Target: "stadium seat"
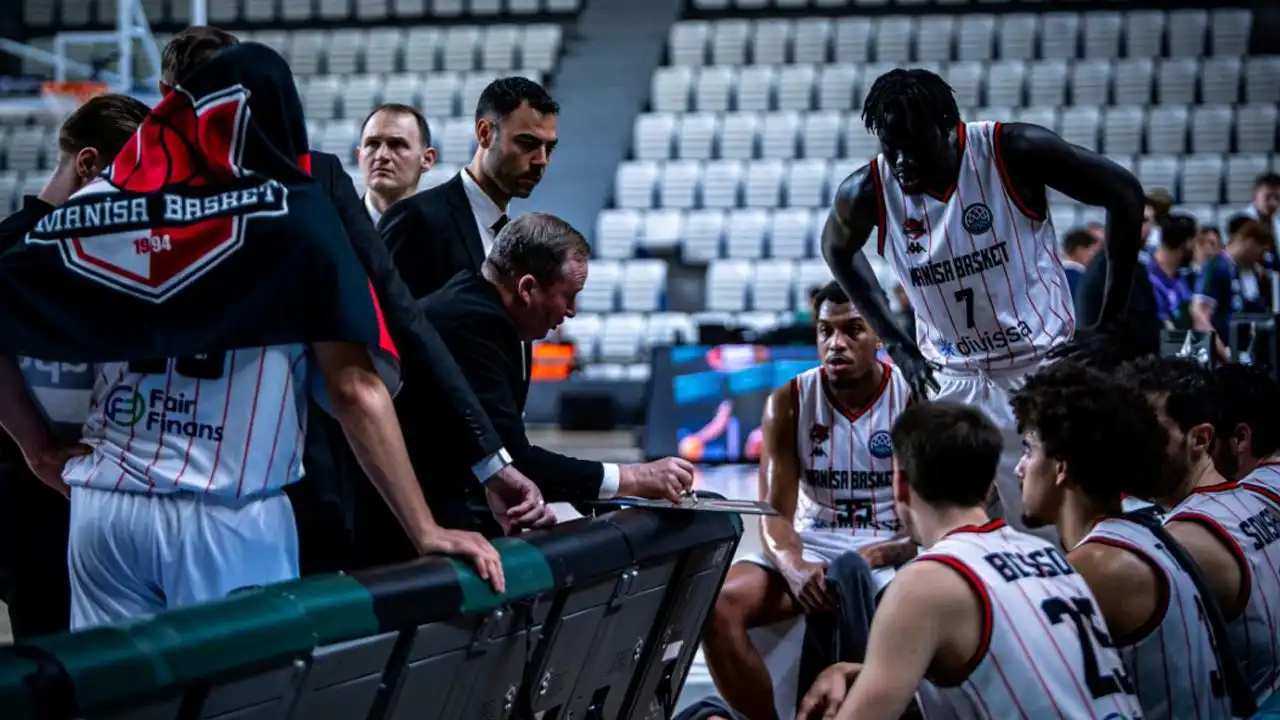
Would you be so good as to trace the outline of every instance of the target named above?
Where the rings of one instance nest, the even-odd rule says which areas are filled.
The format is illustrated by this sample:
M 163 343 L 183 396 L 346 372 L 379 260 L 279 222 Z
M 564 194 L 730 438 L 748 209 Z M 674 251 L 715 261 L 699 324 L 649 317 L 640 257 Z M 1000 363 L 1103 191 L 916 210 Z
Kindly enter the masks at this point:
M 638 259 L 627 262 L 619 279 L 619 292 L 622 310 L 630 312 L 652 312 L 662 309 L 664 302 L 668 267 L 665 261 L 654 259 Z
M 683 313 L 656 313 L 649 316 L 646 331 L 645 344 L 649 347 L 664 345 L 687 344 L 696 343 L 698 338 L 697 328 L 690 317 Z
M 1241 81 L 1242 63 L 1239 57 L 1216 56 L 1204 59 L 1201 66 L 1200 81 L 1201 101 L 1207 104 L 1225 104 L 1232 105 L 1239 101 L 1239 90 Z
M 786 190 L 786 205 L 795 208 L 803 208 L 814 207 L 825 204 L 827 200 L 826 187 L 828 164 L 821 160 L 800 160 L 791 162 L 788 168 L 785 184 Z
M 702 263 L 722 257 L 722 246 L 725 232 L 726 214 L 724 210 L 699 210 L 688 213 L 685 219 L 682 260 L 692 263 Z
M 1146 120 L 1146 112 L 1144 108 L 1136 106 L 1115 106 L 1104 108 L 1102 119 L 1102 151 L 1110 155 L 1118 153 L 1129 154 L 1141 152 L 1143 136 Z
M 1078 57 L 1079 34 L 1081 21 L 1079 14 L 1070 12 L 1047 12 L 1042 17 L 1040 28 L 1040 57 L 1044 59 L 1072 59 Z
M 1236 155 L 1228 157 L 1226 165 L 1225 180 L 1225 198 L 1228 203 L 1235 204 L 1242 206 L 1251 202 L 1254 192 L 1254 184 L 1257 176 L 1269 170 L 1270 166 L 1269 158 L 1265 155 L 1258 154 Z
M 653 192 L 658 180 L 660 166 L 654 161 L 642 160 L 623 163 L 618 169 L 615 178 L 614 202 L 618 208 L 648 208 L 653 206 Z M 661 205 L 670 206 L 665 196 Z M 668 165 L 668 173 L 672 166 Z
M 1077 104 L 1071 107 L 1064 108 L 1060 121 L 1060 134 L 1066 141 L 1091 150 L 1097 150 L 1099 146 L 1099 135 L 1100 115 L 1099 108 Z
M 1169 14 L 1168 37 L 1168 53 L 1170 57 L 1199 57 L 1204 54 L 1208 21 L 1208 13 L 1204 10 L 1196 9 L 1173 10 Z
M 755 24 L 754 32 L 750 38 L 750 53 L 752 63 L 758 65 L 782 65 L 788 61 L 788 49 L 790 45 L 794 29 L 792 23 L 788 20 L 772 19 L 761 20 Z
M 776 210 L 770 215 L 768 232 L 769 242 L 769 256 L 776 259 L 790 260 L 811 257 L 810 240 L 812 233 L 812 213 L 806 208 L 790 208 Z
M 1066 90 L 1069 67 L 1067 62 L 1062 60 L 1046 60 L 1032 64 L 1027 77 L 1027 98 L 1029 106 L 1058 107 L 1066 104 Z
M 608 321 L 601 326 L 599 338 L 599 355 L 603 360 L 634 361 L 640 357 L 646 333 L 644 317 L 633 313 L 616 313 L 609 316 Z
M 1160 62 L 1156 77 L 1157 100 L 1160 104 L 1175 105 L 1190 105 L 1196 101 L 1196 89 L 1199 72 L 1199 60 L 1191 58 L 1166 58 Z
M 810 260 L 800 262 L 796 265 L 793 308 L 803 308 L 808 306 L 809 300 L 809 291 L 824 286 L 833 280 L 830 270 L 823 260 Z
M 986 22 L 995 24 L 999 28 L 996 34 L 999 51 L 998 57 L 1005 60 L 1029 60 L 1035 57 L 1037 44 L 1040 34 L 1040 20 L 1037 15 L 1019 13 L 999 16 L 998 20 L 989 17 Z M 966 29 L 962 22 L 959 60 L 991 60 L 990 42 L 982 39 L 981 28 L 968 29 L 968 32 L 974 33 L 972 43 L 964 41 Z M 973 48 L 967 54 L 965 50 L 967 46 Z M 981 21 L 974 20 L 975 25 Z
M 747 260 L 728 259 L 709 262 L 706 280 L 706 298 L 704 306 L 707 310 L 716 311 L 740 312 L 747 309 L 748 288 L 753 274 L 752 264 Z
M 1276 148 L 1277 128 L 1278 124 L 1277 109 L 1275 105 L 1252 104 L 1237 107 L 1236 128 L 1235 126 L 1236 147 L 1238 151 L 1248 153 L 1263 153 L 1270 152 Z
M 753 309 L 757 311 L 771 311 L 776 312 L 790 309 L 795 279 L 795 267 L 789 262 L 761 262 L 756 264 L 751 290 Z
M 1121 41 L 1124 18 L 1121 12 L 1089 12 L 1084 15 L 1082 38 L 1083 38 L 1083 57 L 1095 59 L 1114 59 L 1121 55 Z
M 728 160 L 750 160 L 757 156 L 757 144 L 761 129 L 761 117 L 756 113 L 737 112 L 725 114 L 720 125 L 718 157 Z
M 583 312 L 597 312 L 608 313 L 616 310 L 619 283 L 622 273 L 622 261 L 600 259 L 591 262 L 587 281 L 577 299 L 577 305 Z
M 397 102 L 414 106 L 424 106 L 429 114 L 436 116 L 445 115 L 451 115 L 451 107 L 442 107 L 438 105 L 425 105 L 422 101 L 423 86 L 420 77 L 415 74 L 392 74 L 387 76 L 383 88 L 383 94 L 384 102 Z
M 749 171 L 743 171 L 743 206 L 750 208 L 773 208 L 782 205 L 783 188 L 786 177 L 786 164 L 780 160 L 773 159 L 757 161 L 751 164 Z
M 691 208 L 696 207 L 699 187 L 702 181 L 703 171 L 701 163 L 689 160 L 666 162 L 659 184 L 658 205 L 664 208 Z
M 1189 116 L 1186 108 L 1166 105 L 1151 108 L 1147 121 L 1147 135 L 1146 146 L 1149 152 L 1178 153 L 1186 152 L 1187 136 L 1189 124 Z
M 956 103 L 961 107 L 971 107 L 981 104 L 981 94 L 987 67 L 982 62 L 974 61 L 962 61 L 949 65 L 944 76 L 956 91 Z
M 815 102 L 815 91 L 818 75 L 816 66 L 809 64 L 784 65 L 778 72 L 776 90 L 776 105 L 778 110 L 787 111 L 806 111 L 813 107 Z
M 1149 104 L 1154 93 L 1155 63 L 1149 58 L 1126 58 L 1116 62 L 1113 69 L 1113 96 L 1115 104 L 1130 104 L 1142 106 Z
M 1166 13 L 1160 10 L 1132 10 L 1124 14 L 1125 55 L 1129 57 L 1158 57 L 1164 55 L 1164 36 L 1166 24 Z
M 1193 154 L 1185 157 L 1183 167 L 1182 180 L 1179 198 L 1183 203 L 1219 203 L 1222 193 L 1223 160 L 1219 154 Z
M 735 19 L 717 21 L 713 26 L 710 41 L 711 63 L 716 66 L 725 66 L 738 67 L 746 64 L 747 58 L 747 48 L 752 28 L 751 22 L 747 20 Z
M 1144 188 L 1166 188 L 1172 192 L 1176 192 L 1180 162 L 1177 155 L 1147 155 L 1138 158 L 1135 173 Z
M 599 338 L 603 322 L 599 315 L 582 312 L 571 318 L 566 318 L 561 329 L 564 337 L 575 344 L 575 357 L 582 361 L 589 362 L 597 359 Z M 593 266 L 590 272 L 596 271 Z
M 713 161 L 706 164 L 702 179 L 702 206 L 708 208 L 733 208 L 738 206 L 741 183 L 744 170 L 741 161 Z
M 672 209 L 654 210 L 645 213 L 642 232 L 639 242 L 640 247 L 650 250 L 665 250 L 677 247 L 682 237 L 684 217 L 681 211 Z
M 1191 115 L 1191 153 L 1224 153 L 1230 151 L 1234 110 L 1228 106 L 1198 106 L 1193 109 Z
M 19 178 L 18 173 L 10 171 L 0 172 L 0 211 L 7 215 L 15 211 L 20 207 L 21 199 L 19 192 Z
M 758 209 L 744 209 L 728 212 L 725 233 L 726 257 L 744 259 L 758 259 L 764 256 L 764 243 L 768 222 L 768 212 Z
M 1280 103 L 1280 56 L 1269 55 L 1246 58 L 1244 67 L 1245 91 L 1245 102 L 1252 104 L 1275 104 Z
M 688 160 L 706 160 L 714 157 L 716 140 L 720 131 L 720 117 L 713 113 L 693 113 L 682 116 L 677 128 L 677 157 Z
M 837 157 L 840 151 L 840 140 L 843 130 L 844 118 L 840 113 L 832 111 L 816 111 L 805 114 L 800 134 L 801 152 L 803 157 L 813 159 L 829 159 Z
M 622 259 L 631 257 L 637 246 L 637 239 L 641 225 L 641 217 L 639 211 L 628 209 L 618 209 L 603 211 L 597 219 L 593 250 L 596 257 L 608 259 Z
M 636 117 L 633 135 L 633 145 L 635 157 L 641 160 L 666 160 L 672 156 L 673 138 L 676 132 L 677 118 L 674 113 L 643 113 Z

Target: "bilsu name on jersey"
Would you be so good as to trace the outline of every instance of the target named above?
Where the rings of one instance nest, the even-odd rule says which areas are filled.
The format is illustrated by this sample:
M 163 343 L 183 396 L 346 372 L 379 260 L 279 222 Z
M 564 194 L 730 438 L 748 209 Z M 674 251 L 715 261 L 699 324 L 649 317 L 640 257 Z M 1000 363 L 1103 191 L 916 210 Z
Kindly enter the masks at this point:
M 112 389 L 106 398 L 104 411 L 107 419 L 118 426 L 136 429 L 140 424 L 146 432 L 160 432 L 192 438 L 221 442 L 224 434 L 224 426 L 198 422 L 192 416 L 195 410 L 196 400 L 181 393 L 170 395 L 161 389 L 153 389 L 145 396 L 131 385 L 121 385 Z
M 995 552 L 987 554 L 984 559 L 1005 581 L 1012 582 L 1029 578 L 1049 578 L 1074 575 L 1075 571 L 1068 562 L 1055 548 L 1045 548 L 1028 553 L 1004 552 Z
M 1260 550 L 1280 539 L 1280 514 L 1274 509 L 1269 507 L 1256 514 L 1247 518 L 1240 523 L 1240 530 L 1248 537 L 1254 541 L 1253 550 Z
M 86 230 L 120 232 L 164 226 L 185 225 L 212 218 L 255 211 L 278 210 L 284 205 L 287 189 L 276 180 L 258 180 L 254 185 L 210 194 L 187 194 L 165 193 L 142 195 L 132 193 L 90 194 L 75 199 L 53 211 L 38 222 L 30 237 L 37 240 L 61 239 L 76 231 Z
M 934 261 L 910 269 L 910 283 L 916 287 L 930 287 L 964 279 L 1007 264 L 1010 260 L 1006 242 L 997 242 L 991 246 L 957 256 L 953 258 Z

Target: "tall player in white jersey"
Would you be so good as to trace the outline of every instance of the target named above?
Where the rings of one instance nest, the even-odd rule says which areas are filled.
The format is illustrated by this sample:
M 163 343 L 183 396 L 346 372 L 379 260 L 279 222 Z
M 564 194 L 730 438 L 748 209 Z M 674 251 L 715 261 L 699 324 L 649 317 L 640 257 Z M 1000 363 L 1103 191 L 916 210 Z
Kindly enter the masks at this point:
M 1027 525 L 1054 524 L 1068 552 L 1067 559 L 1094 592 L 1099 612 L 1123 660 L 1147 720 L 1191 718 L 1231 718 L 1231 705 L 1204 602 L 1194 580 L 1168 550 L 1167 536 L 1162 538 L 1148 526 L 1122 515 L 1121 493 L 1151 498 L 1161 477 L 1167 435 L 1145 397 L 1100 373 L 1070 362 L 1057 363 L 1031 376 L 1012 397 L 1012 407 L 1023 437 L 1023 457 L 1018 467 Z
M 897 369 L 877 360 L 878 338 L 834 281 L 813 296 L 820 366 L 800 374 L 770 395 L 764 412 L 759 494 L 781 514 L 762 520 L 764 553 L 748 556 L 731 567 L 704 638 L 704 655 L 719 692 L 741 714 L 752 719 L 773 717 L 775 701 L 766 665 L 748 635 L 748 630 L 806 613 L 833 610 L 825 576 L 828 565 L 845 553 L 859 551 L 873 569 L 873 582 L 880 588 L 892 577 L 893 568 L 914 556 L 916 546 L 901 533 L 891 496 L 893 450 L 889 430 L 908 402 L 909 389 Z M 869 618 L 851 618 L 844 621 L 865 623 Z
M 1117 346 L 1115 329 L 1127 308 L 1129 288 L 1137 260 L 1144 203 L 1141 185 L 1131 173 L 1093 151 L 1069 144 L 1044 127 L 1019 123 L 962 123 L 950 85 L 929 71 L 896 69 L 876 79 L 862 107 L 866 128 L 879 137 L 882 153 L 842 182 L 823 232 L 822 252 L 834 275 L 877 332 L 919 396 L 934 388 L 934 399 L 979 405 L 1006 434 L 1006 451 L 996 483 L 1007 521 L 1020 524 L 1019 492 L 1013 471 L 1018 459 L 1018 440 L 1006 398 L 1024 374 L 1054 355 L 1067 353 L 1076 347 Z M 1084 204 L 1106 207 L 1108 214 L 1106 249 L 1111 264 L 1105 301 L 1097 328 L 1082 329 L 1076 344 L 1068 345 L 1077 331 L 1069 288 L 1057 254 L 1057 240 L 1046 197 L 1050 187 Z M 874 235 L 869 251 L 881 255 L 897 273 L 917 316 L 915 341 L 896 326 L 867 258 L 860 252 Z
M 1128 677 L 1097 611 L 1098 603 L 1086 583 L 1052 544 L 988 518 L 985 507 L 1003 447 L 1001 431 L 978 409 L 947 402 L 914 405 L 903 412 L 891 431 L 895 450 L 893 491 L 900 519 L 924 549 L 889 585 L 873 621 L 865 663 L 830 666 L 814 685 L 801 708 L 803 718 L 833 717 L 830 708 L 839 702 L 839 720 L 887 720 L 899 718 L 915 694 L 924 716 L 966 719 L 1137 718 L 1142 715 Z
M 1214 443 L 1214 426 L 1221 411 L 1210 371 L 1187 358 L 1150 358 L 1130 362 L 1119 369 L 1118 379 L 1146 394 L 1167 432 L 1166 461 L 1158 493 L 1151 499 L 1167 510 L 1164 527 L 1198 563 L 1222 610 L 1233 651 L 1260 707 L 1280 684 L 1280 507 L 1262 494 L 1227 480 L 1216 470 L 1211 453 Z

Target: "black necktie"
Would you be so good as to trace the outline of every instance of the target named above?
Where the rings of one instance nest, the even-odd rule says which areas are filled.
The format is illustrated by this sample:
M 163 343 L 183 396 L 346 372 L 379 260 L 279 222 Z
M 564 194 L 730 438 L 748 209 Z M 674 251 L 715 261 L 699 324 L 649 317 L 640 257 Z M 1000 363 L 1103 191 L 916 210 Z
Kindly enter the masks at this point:
M 499 234 L 504 227 L 508 224 L 509 220 L 508 215 L 504 214 L 491 225 L 491 229 L 495 235 Z

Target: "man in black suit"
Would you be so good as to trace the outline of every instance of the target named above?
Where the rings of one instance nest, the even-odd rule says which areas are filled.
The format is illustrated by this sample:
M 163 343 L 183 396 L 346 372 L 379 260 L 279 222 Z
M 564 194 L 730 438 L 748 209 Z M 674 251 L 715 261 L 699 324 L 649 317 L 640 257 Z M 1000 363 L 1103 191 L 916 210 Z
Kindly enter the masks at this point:
M 375 226 L 389 207 L 417 192 L 422 176 L 432 168 L 436 159 L 436 151 L 431 145 L 431 136 L 429 123 L 420 111 L 413 107 L 398 103 L 384 103 L 369 113 L 362 126 L 357 156 L 365 187 L 363 199 L 365 208 Z
M 424 314 L 434 325 L 462 369 L 521 471 L 537 483 L 549 501 L 579 502 L 621 495 L 663 498 L 678 502 L 693 482 L 693 466 L 681 458 L 666 458 L 650 463 L 621 466 L 573 458 L 529 444 L 522 417 L 529 385 L 529 372 L 521 347 L 546 336 L 575 312 L 576 297 L 587 279 L 589 248 L 583 236 L 562 220 L 548 214 L 530 213 L 505 225 L 478 274 L 460 271 L 443 288 L 419 302 Z M 406 435 L 419 434 L 408 442 L 415 466 L 433 468 L 432 508 L 441 523 L 489 534 L 497 532 L 474 495 L 474 484 L 465 464 L 448 452 L 460 435 L 452 424 L 425 411 L 412 426 L 406 424 Z M 431 408 L 438 402 L 438 389 L 407 385 L 403 397 L 417 408 Z M 399 559 L 395 548 L 383 548 L 392 554 L 387 560 Z M 377 526 L 399 530 L 384 520 Z M 402 544 L 398 552 L 402 556 L 408 547 Z M 443 510 L 447 499 L 453 510 Z
M 453 447 L 483 485 L 488 506 L 504 527 L 536 527 L 554 523 L 554 514 L 547 508 L 537 488 L 512 465 L 510 456 L 476 396 L 437 333 L 415 305 L 339 159 L 328 153 L 312 152 L 311 175 L 334 204 L 353 247 L 374 288 L 390 331 L 401 353 L 406 375 L 439 391 L 442 414 L 464 430 Z M 340 425 L 312 402 L 303 460 L 306 477 L 288 488 L 298 526 L 303 574 L 340 570 L 354 563 L 350 535 L 354 523 L 352 489 L 362 474 Z M 234 35 L 213 27 L 197 26 L 185 29 L 166 45 L 162 58 L 160 94 L 168 93 L 178 81 L 208 57 L 238 42 Z

